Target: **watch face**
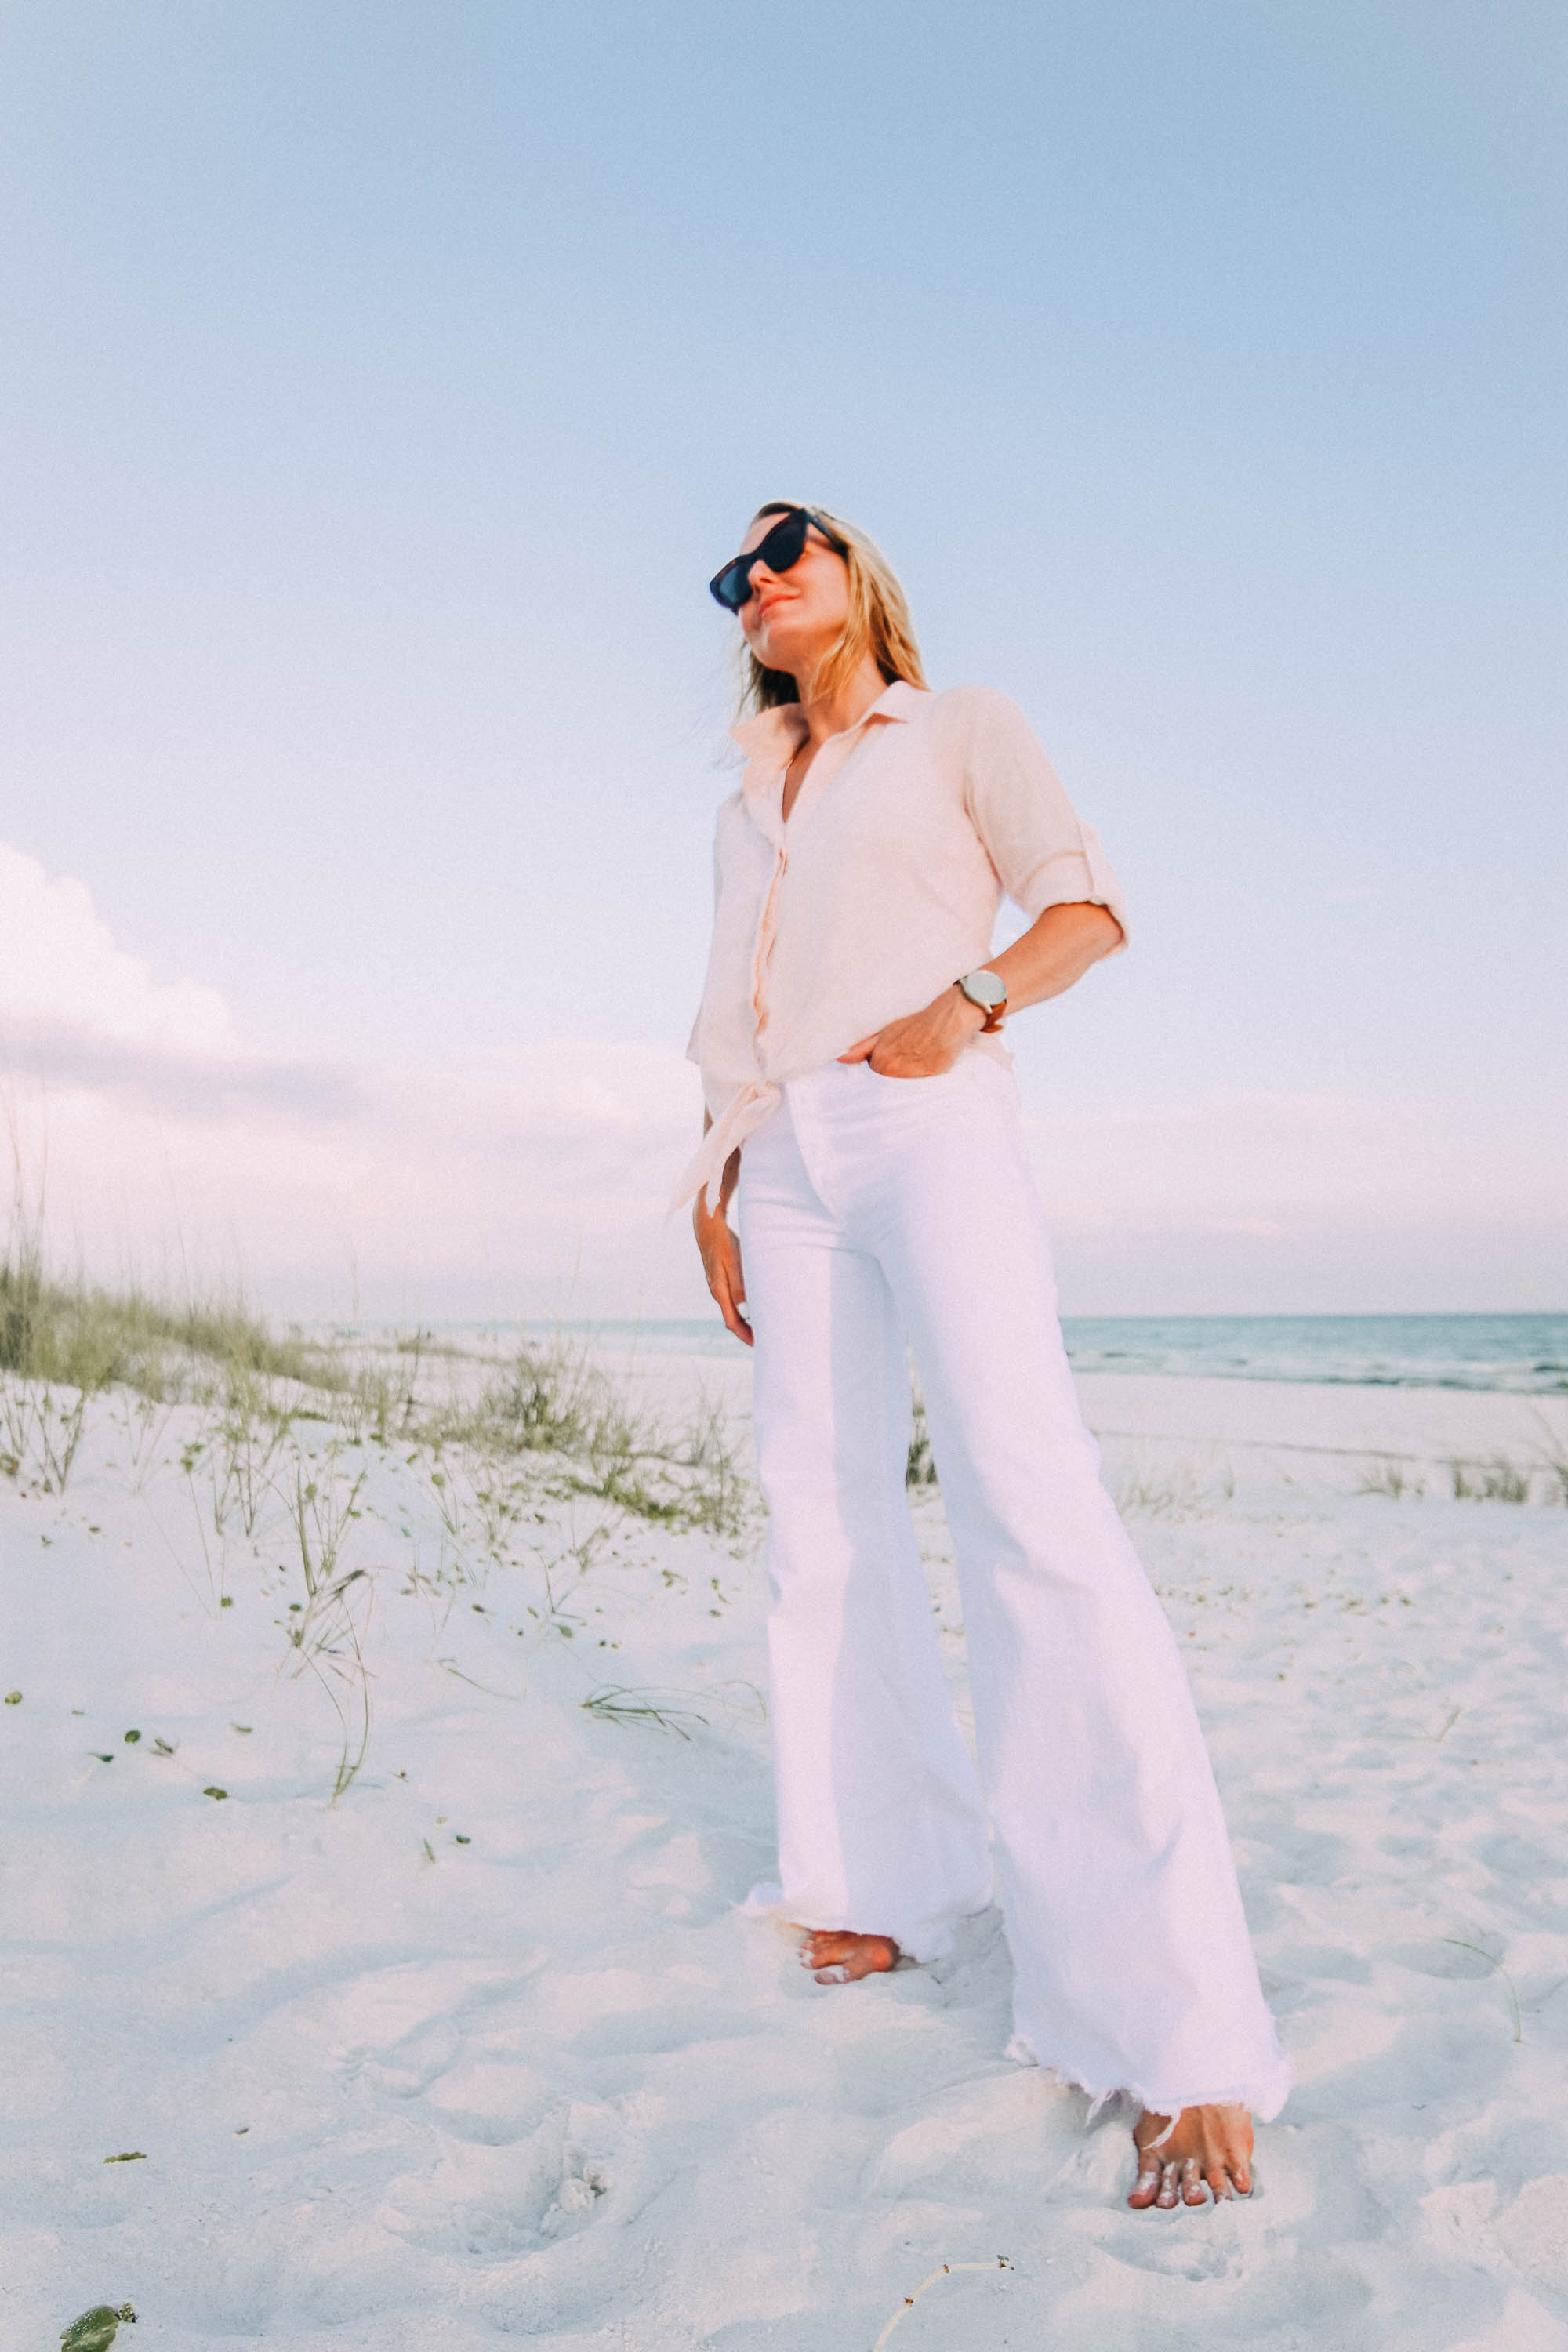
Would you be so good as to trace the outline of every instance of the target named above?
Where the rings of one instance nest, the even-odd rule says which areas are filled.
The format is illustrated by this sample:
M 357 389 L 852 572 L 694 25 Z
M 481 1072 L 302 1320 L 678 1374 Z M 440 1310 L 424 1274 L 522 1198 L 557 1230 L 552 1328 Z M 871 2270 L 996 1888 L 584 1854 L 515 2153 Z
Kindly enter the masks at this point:
M 973 1001 L 989 1009 L 1005 1001 L 1006 992 L 1005 984 L 998 976 L 983 968 L 967 974 L 961 983 L 964 992 Z

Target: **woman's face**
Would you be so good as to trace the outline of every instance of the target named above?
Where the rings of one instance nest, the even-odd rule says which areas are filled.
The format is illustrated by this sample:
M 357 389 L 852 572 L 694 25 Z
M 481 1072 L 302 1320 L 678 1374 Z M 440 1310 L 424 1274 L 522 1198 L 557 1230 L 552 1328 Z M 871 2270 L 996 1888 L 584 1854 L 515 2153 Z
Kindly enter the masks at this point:
M 808 530 L 801 558 L 786 571 L 776 574 L 760 562 L 750 573 L 750 595 L 737 614 L 749 647 L 762 665 L 807 682 L 818 663 L 839 642 L 848 617 L 848 577 L 847 565 L 813 527 Z M 750 553 L 781 519 L 776 514 L 759 516 L 749 528 L 738 552 Z

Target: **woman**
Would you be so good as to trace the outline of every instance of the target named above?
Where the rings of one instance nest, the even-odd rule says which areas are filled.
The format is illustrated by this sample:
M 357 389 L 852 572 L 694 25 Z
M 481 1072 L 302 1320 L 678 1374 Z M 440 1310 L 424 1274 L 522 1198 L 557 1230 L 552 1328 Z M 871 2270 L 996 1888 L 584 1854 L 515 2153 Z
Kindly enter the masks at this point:
M 780 1887 L 763 1890 L 804 1932 L 803 1958 L 826 1983 L 939 1956 L 994 1895 L 990 1828 L 1016 1979 L 1014 2051 L 1102 2099 L 1121 2091 L 1137 2100 L 1135 2208 L 1248 2193 L 1252 2109 L 1267 2119 L 1282 2106 L 1289 2074 L 1260 1993 L 1217 1797 L 1174 1640 L 1099 1476 L 1061 1346 L 1047 1232 L 1025 1159 L 1002 1020 L 1067 989 L 1124 940 L 1118 882 L 1014 704 L 987 688 L 928 689 L 900 584 L 863 533 L 821 509 L 763 506 L 711 589 L 739 617 L 748 650 L 743 784 L 718 814 L 714 942 L 692 1044 L 708 1102 L 703 1144 L 684 1181 L 709 1286 L 730 1330 L 755 1349 L 754 1425 L 770 1521 L 770 1671 L 779 1804 Z M 905 1496 L 911 1346 L 921 1381 L 963 1598 L 979 1757 L 978 1781 L 952 1711 Z M 1004 891 L 1031 918 L 1031 929 L 1000 956 L 988 951 Z

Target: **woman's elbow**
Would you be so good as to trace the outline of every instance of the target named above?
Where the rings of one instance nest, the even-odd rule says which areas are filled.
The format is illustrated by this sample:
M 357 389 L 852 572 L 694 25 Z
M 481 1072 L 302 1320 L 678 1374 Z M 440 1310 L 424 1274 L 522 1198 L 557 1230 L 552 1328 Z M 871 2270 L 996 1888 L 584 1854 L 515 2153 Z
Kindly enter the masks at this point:
M 1114 952 L 1125 944 L 1126 933 L 1117 915 L 1107 906 L 1100 902 L 1086 901 L 1078 903 L 1074 910 L 1079 919 L 1080 946 L 1090 964 Z

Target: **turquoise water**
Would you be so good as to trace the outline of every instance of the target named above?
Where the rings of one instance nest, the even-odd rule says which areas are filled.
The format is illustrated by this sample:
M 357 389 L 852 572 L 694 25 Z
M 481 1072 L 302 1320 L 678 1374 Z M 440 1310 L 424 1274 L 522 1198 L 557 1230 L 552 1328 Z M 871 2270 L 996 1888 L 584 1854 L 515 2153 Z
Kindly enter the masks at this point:
M 1359 1385 L 1487 1390 L 1541 1394 L 1568 1392 L 1568 1314 L 1525 1315 L 1066 1318 L 1063 1328 L 1072 1363 L 1081 1372 L 1130 1372 Z M 598 1345 L 668 1353 L 728 1355 L 737 1346 L 716 1319 L 660 1322 L 582 1322 L 510 1327 L 541 1331 L 559 1328 Z
M 1538 1393 L 1568 1392 L 1568 1315 L 1474 1315 L 1449 1316 L 1078 1318 L 1063 1323 L 1070 1357 L 1079 1370 L 1155 1372 L 1380 1386 L 1436 1387 Z

